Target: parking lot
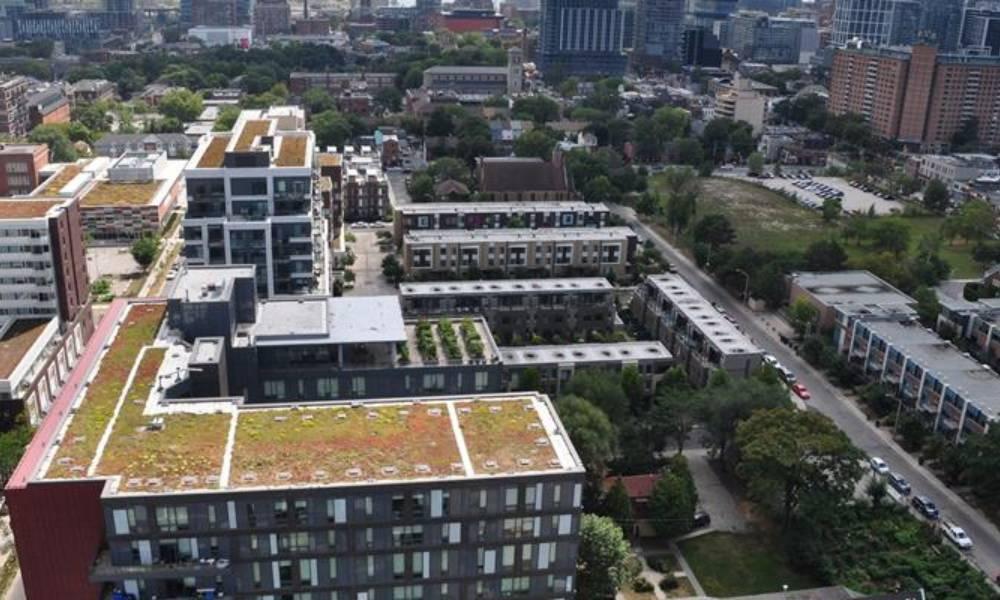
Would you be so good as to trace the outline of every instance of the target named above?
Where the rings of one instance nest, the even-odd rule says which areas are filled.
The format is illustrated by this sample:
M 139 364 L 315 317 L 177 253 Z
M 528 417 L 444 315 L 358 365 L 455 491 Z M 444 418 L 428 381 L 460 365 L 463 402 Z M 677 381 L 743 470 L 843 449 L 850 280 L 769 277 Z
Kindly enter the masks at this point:
M 849 213 L 867 213 L 873 206 L 875 214 L 880 215 L 892 214 L 902 212 L 903 206 L 899 201 L 879 196 L 873 191 L 853 186 L 846 180 L 834 177 L 815 177 L 795 171 L 778 176 L 772 176 L 765 178 L 756 178 L 740 175 L 728 175 L 755 182 L 774 190 L 780 190 L 793 195 L 804 206 L 819 210 L 827 197 L 835 197 L 840 199 L 843 210 Z

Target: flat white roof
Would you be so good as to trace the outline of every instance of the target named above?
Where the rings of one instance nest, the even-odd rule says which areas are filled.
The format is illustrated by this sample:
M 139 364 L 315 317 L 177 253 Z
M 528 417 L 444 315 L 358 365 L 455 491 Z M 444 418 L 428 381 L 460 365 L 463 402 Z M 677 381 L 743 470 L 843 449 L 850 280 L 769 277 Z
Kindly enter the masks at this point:
M 504 365 L 572 364 L 603 363 L 617 361 L 664 360 L 672 360 L 672 355 L 660 341 L 638 341 L 630 342 L 596 343 L 538 346 L 512 347 L 500 347 L 500 354 Z
M 706 338 L 721 351 L 727 354 L 749 354 L 762 352 L 736 325 L 729 321 L 707 300 L 684 279 L 674 274 L 648 275 L 649 280 L 677 307 Z
M 411 296 L 435 296 L 443 294 L 454 295 L 510 294 L 533 292 L 535 293 L 548 292 L 613 291 L 614 287 L 606 278 L 598 277 L 583 278 L 519 279 L 480 281 L 452 281 L 405 283 L 400 285 L 400 295 L 404 297 Z
M 434 214 L 453 213 L 457 214 L 484 213 L 556 212 L 563 211 L 590 212 L 608 212 L 608 207 L 602 203 L 590 203 L 582 201 L 554 201 L 552 202 L 488 202 L 422 203 L 408 204 L 396 208 L 396 212 L 403 214 Z
M 372 296 L 368 297 L 315 297 L 263 300 L 259 303 L 257 322 L 249 329 L 259 345 L 277 344 L 354 343 L 372 343 L 405 341 L 407 337 L 398 296 Z
M 412 244 L 453 243 L 470 242 L 524 242 L 597 240 L 620 241 L 637 235 L 628 227 L 605 227 L 603 228 L 566 228 L 526 229 L 501 229 L 468 231 L 464 230 L 412 231 L 404 236 L 405 243 Z

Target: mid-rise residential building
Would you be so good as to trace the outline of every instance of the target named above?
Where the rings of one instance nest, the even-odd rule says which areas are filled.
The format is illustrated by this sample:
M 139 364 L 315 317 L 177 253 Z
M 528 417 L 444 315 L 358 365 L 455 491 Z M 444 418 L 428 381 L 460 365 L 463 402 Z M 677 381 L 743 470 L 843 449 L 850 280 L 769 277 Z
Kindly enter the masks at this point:
M 165 153 L 127 152 L 116 159 L 98 158 L 80 167 L 74 163 L 63 168 L 78 171 L 61 189 L 49 191 L 62 195 L 79 195 L 84 228 L 90 239 L 98 243 L 116 243 L 129 242 L 144 236 L 159 234 L 165 226 L 169 217 L 185 193 L 184 176 L 185 160 L 168 160 Z
M 292 72 L 289 79 L 289 91 L 294 94 L 300 95 L 311 89 L 321 89 L 333 95 L 338 95 L 346 91 L 359 90 L 366 90 L 373 93 L 382 89 L 395 87 L 395 73 L 359 72 Z
M 185 254 L 188 263 L 194 265 L 257 264 L 258 290 L 262 296 L 297 293 L 324 293 L 329 289 L 327 239 L 321 200 L 313 188 L 315 135 L 305 129 L 303 109 L 293 107 L 272 107 L 266 110 L 248 110 L 242 112 L 231 132 L 212 134 L 204 138 L 185 170 L 188 204 L 184 222 Z
M 119 299 L 112 306 L 4 490 L 27 596 L 95 600 L 114 590 L 141 600 L 203 596 L 247 598 L 435 598 L 524 596 L 542 599 L 573 598 L 585 471 L 549 399 L 535 392 L 371 400 L 361 393 L 351 402 L 322 401 L 306 404 L 276 398 L 266 405 L 244 404 L 239 388 L 211 396 L 193 394 L 199 380 L 212 378 L 240 348 L 228 349 L 220 338 L 207 338 L 191 346 L 178 343 L 163 326 L 166 305 L 153 301 L 128 303 Z M 351 328 L 360 333 L 382 320 L 359 321 L 353 313 Z M 294 395 L 310 401 L 324 398 L 322 389 Z M 285 344 L 289 361 L 298 346 Z
M 373 147 L 367 146 L 356 147 L 348 146 L 343 149 L 342 161 L 342 180 L 340 189 L 343 217 L 346 222 L 365 221 L 376 221 L 388 219 L 393 211 L 389 197 L 388 181 L 382 168 L 382 162 L 379 154 Z
M 831 136 L 800 126 L 778 126 L 765 126 L 758 144 L 758 149 L 767 161 L 790 165 L 825 166 L 833 140 Z
M 604 204 L 579 201 L 541 202 L 444 202 L 407 204 L 396 207 L 393 224 L 396 241 L 401 241 L 404 235 L 413 231 L 436 230 L 468 230 L 523 227 L 531 229 L 573 227 L 604 227 L 608 222 L 609 210 Z
M 619 278 L 626 275 L 637 246 L 637 235 L 628 227 L 605 227 L 601 228 L 568 228 L 528 230 L 516 229 L 429 231 L 415 231 L 404 236 L 403 265 L 409 274 L 424 279 L 447 274 L 462 276 L 477 276 L 494 273 L 520 277 L 600 275 Z
M 37 187 L 40 181 L 40 172 L 49 162 L 49 150 L 47 144 L 1 144 L 0 149 L 0 197 L 28 194 Z
M 119 157 L 126 152 L 166 153 L 169 159 L 186 159 L 192 155 L 198 144 L 188 136 L 180 133 L 139 134 L 119 134 L 107 133 L 94 143 L 93 148 L 96 155 L 114 158 Z
M 632 311 L 637 320 L 654 339 L 660 340 L 671 354 L 675 364 L 685 369 L 690 379 L 700 385 L 707 383 L 712 373 L 721 369 L 734 378 L 747 378 L 761 366 L 763 351 L 738 328 L 682 278 L 675 274 L 650 275 L 637 287 L 631 303 Z
M 980 145 L 991 146 L 1000 143 L 1000 107 L 992 100 L 1000 94 L 1000 57 L 965 53 L 941 53 L 932 46 L 916 45 L 909 49 L 842 49 L 835 52 L 831 71 L 829 108 L 834 114 L 856 113 L 864 116 L 878 135 L 928 149 L 947 148 L 955 134 L 972 118 L 979 122 L 976 130 Z
M 562 153 L 556 149 L 548 162 L 540 158 L 504 157 L 477 157 L 476 175 L 479 191 L 479 200 L 486 201 L 520 202 L 525 201 L 564 201 L 576 199 L 576 194 L 566 168 Z
M 721 87 L 716 94 L 716 103 L 715 116 L 732 120 L 746 122 L 752 126 L 754 135 L 760 134 L 763 128 L 768 103 L 767 98 L 764 94 L 754 89 L 751 80 L 747 78 L 737 77 L 732 86 Z
M 191 24 L 195 27 L 232 27 L 245 24 L 247 22 L 240 22 L 238 15 L 237 0 L 191 0 Z
M 264 36 L 287 33 L 291 32 L 291 9 L 288 0 L 258 0 L 255 4 L 253 11 L 253 18 L 255 35 Z
M 543 0 L 541 8 L 540 34 L 537 56 L 538 65 L 542 72 L 557 77 L 584 75 L 620 76 L 624 73 L 627 62 L 625 48 L 631 45 L 631 40 L 625 40 L 626 12 L 619 5 L 619 0 Z
M 835 338 L 840 339 L 845 334 L 840 327 L 849 315 L 882 314 L 914 315 L 915 300 L 869 271 L 854 270 L 831 272 L 806 272 L 794 273 L 789 277 L 790 303 L 802 298 L 819 310 L 817 325 L 820 330 L 835 329 Z
M 30 124 L 27 99 L 28 95 L 28 81 L 25 77 L 19 76 L 6 77 L 0 75 L 0 133 L 18 137 L 26 135 Z
M 46 89 L 29 94 L 25 99 L 28 109 L 29 127 L 33 128 L 45 124 L 69 123 L 71 118 L 70 102 L 60 86 L 51 86 Z
M 839 348 L 854 362 L 859 363 L 870 377 L 881 382 L 895 393 L 902 404 L 924 418 L 933 430 L 959 443 L 968 436 L 985 433 L 1000 419 L 1000 397 L 996 394 L 1000 386 L 1000 376 L 989 367 L 980 363 L 912 320 L 880 319 L 859 316 L 848 321 L 851 334 Z
M 632 56 L 637 62 L 654 66 L 662 66 L 669 62 L 678 62 L 681 58 L 684 12 L 685 4 L 683 0 L 639 0 L 636 6 L 635 17 L 635 48 Z
M 937 295 L 941 308 L 934 328 L 941 336 L 951 340 L 964 339 L 967 347 L 976 358 L 1000 371 L 1000 298 L 981 298 L 975 301 L 966 300 L 961 294 L 948 293 L 951 286 L 937 287 Z
M 495 342 L 485 321 L 480 316 L 442 321 L 404 320 L 397 296 L 284 298 L 257 301 L 251 266 L 226 267 L 193 267 L 182 272 L 169 301 L 168 323 L 185 342 L 194 346 L 221 343 L 221 367 L 206 366 L 194 355 L 187 365 L 204 373 L 191 383 L 195 395 L 210 397 L 240 394 L 250 403 L 296 400 L 345 400 L 433 394 L 475 394 L 501 391 L 503 373 Z
M 672 356 L 659 341 L 637 341 L 631 342 L 591 343 L 548 346 L 532 346 L 506 347 L 499 349 L 507 371 L 511 389 L 517 389 L 527 379 L 526 372 L 535 372 L 543 389 L 550 394 L 559 395 L 564 385 L 579 371 L 589 369 L 619 374 L 626 368 L 634 366 L 642 378 L 645 393 L 652 394 L 657 384 L 672 365 Z
M 994 156 L 987 154 L 927 154 L 912 156 L 907 166 L 908 170 L 924 181 L 937 180 L 943 183 L 948 189 L 950 194 L 954 196 L 962 194 L 966 185 L 982 177 L 991 178 L 1000 177 L 1000 169 Z
M 515 339 L 528 340 L 536 334 L 548 338 L 556 336 L 569 340 L 594 332 L 606 334 L 614 331 L 618 320 L 615 303 L 615 288 L 606 278 L 576 278 L 516 279 L 481 281 L 408 282 L 400 285 L 400 299 L 404 314 L 409 317 L 435 317 L 451 315 L 481 315 L 486 319 L 494 336 L 511 341 Z
M 0 404 L 7 408 L 23 409 L 30 423 L 35 424 L 50 408 L 52 400 L 60 391 L 93 329 L 92 315 L 88 301 L 89 289 L 83 233 L 78 202 L 75 198 L 2 198 L 0 202 Z

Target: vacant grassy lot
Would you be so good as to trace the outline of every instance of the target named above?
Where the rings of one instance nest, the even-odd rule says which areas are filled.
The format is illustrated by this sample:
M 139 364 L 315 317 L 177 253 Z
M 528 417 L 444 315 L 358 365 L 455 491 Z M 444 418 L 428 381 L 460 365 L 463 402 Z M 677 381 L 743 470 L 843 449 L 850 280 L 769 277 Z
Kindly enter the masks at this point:
M 723 597 L 741 595 L 747 595 L 781 591 L 783 585 L 788 585 L 790 590 L 806 589 L 820 586 L 820 582 L 796 572 L 789 565 L 783 550 L 774 540 L 764 534 L 735 534 L 715 532 L 678 542 L 678 546 L 708 595 Z
M 828 224 L 823 221 L 818 212 L 802 207 L 770 190 L 747 182 L 724 178 L 702 179 L 702 193 L 699 198 L 698 217 L 719 213 L 727 216 L 737 232 L 737 243 L 757 250 L 777 252 L 802 251 L 815 240 L 840 235 L 841 224 Z M 972 245 L 960 241 L 953 245 L 944 244 L 940 255 L 952 265 L 952 277 L 973 277 L 981 274 L 981 269 L 971 258 Z M 898 217 L 910 226 L 912 249 L 924 235 L 935 233 L 940 229 L 943 217 Z M 861 258 L 873 251 L 867 246 L 844 241 L 844 245 L 851 259 Z M 663 182 L 660 176 L 651 179 L 652 188 L 664 196 Z M 690 240 L 681 240 L 684 244 Z

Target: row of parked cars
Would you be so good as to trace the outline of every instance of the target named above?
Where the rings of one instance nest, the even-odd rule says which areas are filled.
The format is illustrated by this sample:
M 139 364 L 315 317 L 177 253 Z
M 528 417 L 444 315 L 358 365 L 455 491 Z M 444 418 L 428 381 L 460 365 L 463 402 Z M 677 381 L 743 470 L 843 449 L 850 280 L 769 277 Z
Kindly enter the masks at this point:
M 896 200 L 895 196 L 889 193 L 883 192 L 864 183 L 859 181 L 852 181 L 848 181 L 848 184 L 853 187 L 872 194 L 878 197 L 888 200 Z
M 887 485 L 897 492 L 903 498 L 910 497 L 910 504 L 918 514 L 931 521 L 936 521 L 943 536 L 961 550 L 970 550 L 973 546 L 973 542 L 963 529 L 953 522 L 947 519 L 942 519 L 939 511 L 934 502 L 927 495 L 912 495 L 912 486 L 900 475 L 892 471 L 884 460 L 878 457 L 870 457 L 869 463 L 874 474 L 885 479 Z
M 807 387 L 797 381 L 795 374 L 779 362 L 776 357 L 768 353 L 764 353 L 763 358 L 765 363 L 775 370 L 779 377 L 789 388 L 798 397 L 803 400 L 809 400 L 811 395 Z

